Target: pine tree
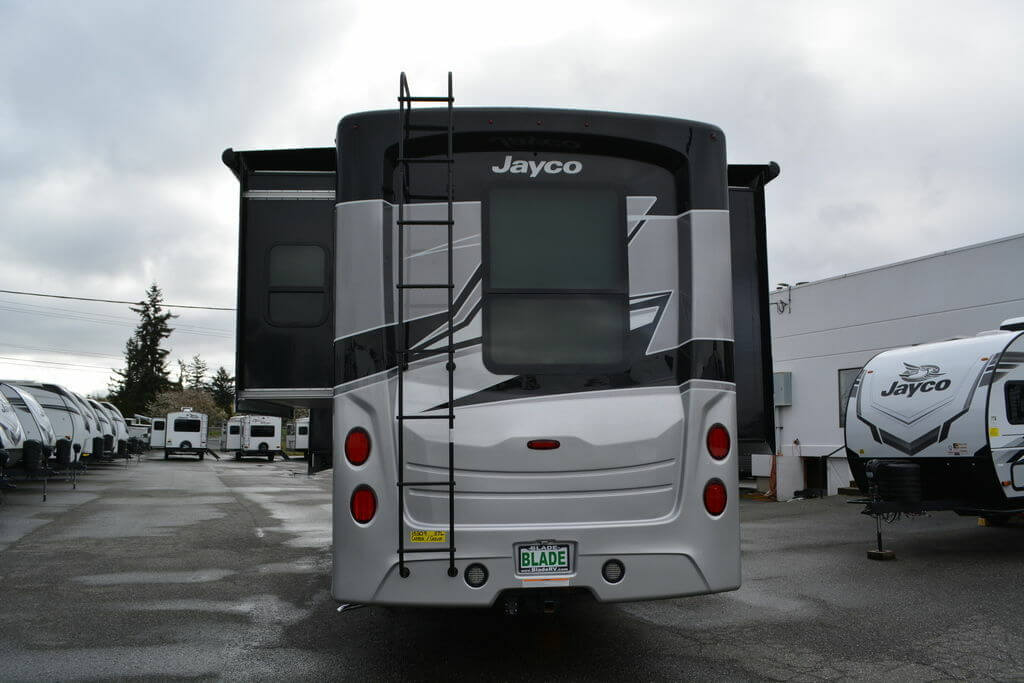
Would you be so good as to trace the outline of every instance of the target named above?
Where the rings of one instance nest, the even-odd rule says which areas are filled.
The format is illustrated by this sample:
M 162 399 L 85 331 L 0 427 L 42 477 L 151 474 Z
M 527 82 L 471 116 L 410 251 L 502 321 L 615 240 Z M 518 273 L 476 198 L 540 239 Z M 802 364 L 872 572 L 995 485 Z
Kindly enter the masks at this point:
M 183 379 L 187 388 L 194 389 L 204 389 L 207 387 L 206 380 L 206 376 L 208 372 L 208 365 L 197 353 L 188 364 L 183 366 L 184 370 L 184 374 Z
M 161 347 L 162 342 L 170 336 L 172 329 L 169 325 L 169 320 L 176 317 L 162 307 L 163 296 L 158 284 L 154 283 L 146 290 L 145 299 L 130 309 L 140 315 L 140 322 L 133 335 L 125 344 L 125 366 L 123 370 L 114 370 L 117 376 L 111 384 L 111 401 L 126 415 L 142 413 L 160 392 L 167 390 L 171 385 L 167 363 L 168 350 Z
M 213 376 L 209 386 L 209 390 L 217 404 L 228 416 L 234 413 L 235 388 L 235 378 L 229 374 L 222 365 Z

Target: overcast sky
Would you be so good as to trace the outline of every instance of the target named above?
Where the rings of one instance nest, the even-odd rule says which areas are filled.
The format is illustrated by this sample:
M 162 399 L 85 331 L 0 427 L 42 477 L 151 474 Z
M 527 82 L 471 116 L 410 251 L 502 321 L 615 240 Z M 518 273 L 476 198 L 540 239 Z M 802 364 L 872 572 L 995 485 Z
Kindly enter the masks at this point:
M 443 2 L 112 2 L 0 1 L 0 288 L 137 300 L 150 282 L 159 282 L 169 303 L 235 306 L 238 183 L 220 161 L 221 150 L 332 145 L 336 121 L 347 112 L 393 107 L 399 71 L 406 69 L 416 92 L 440 90 L 447 70 L 455 72 L 457 105 L 593 108 L 684 117 L 716 123 L 726 132 L 731 163 L 778 161 L 784 171 L 767 196 L 771 282 L 812 280 L 1024 231 L 1015 199 L 1022 184 L 1022 2 L 897 3 L 755 2 Z M 127 308 L 0 294 L 0 376 L 60 381 L 81 392 L 103 391 L 136 319 Z M 170 343 L 173 359 L 198 354 L 233 371 L 233 317 L 231 313 L 182 311 Z

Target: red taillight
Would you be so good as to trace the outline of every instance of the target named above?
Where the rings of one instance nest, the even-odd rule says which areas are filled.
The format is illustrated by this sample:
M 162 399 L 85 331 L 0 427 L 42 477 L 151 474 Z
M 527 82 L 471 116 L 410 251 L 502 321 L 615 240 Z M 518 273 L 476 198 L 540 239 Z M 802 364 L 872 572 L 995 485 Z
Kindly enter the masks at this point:
M 537 440 L 532 440 L 527 443 L 528 449 L 539 450 L 548 450 L 560 448 L 560 442 L 556 440 L 546 439 L 539 439 Z
M 706 439 L 706 445 L 709 453 L 715 460 L 720 460 L 726 457 L 730 451 L 731 441 L 728 430 L 722 424 L 714 424 L 708 431 Z
M 368 459 L 371 449 L 371 442 L 369 434 L 362 427 L 356 427 L 349 431 L 345 439 L 344 446 L 345 455 L 347 459 L 351 464 L 356 466 L 364 464 Z
M 372 489 L 368 486 L 363 485 L 359 487 L 353 492 L 350 503 L 351 513 L 355 521 L 364 524 L 370 522 L 374 516 L 377 508 L 377 502 L 376 497 Z
M 703 495 L 704 505 L 709 514 L 715 516 L 719 516 L 724 512 L 727 501 L 727 493 L 725 485 L 719 480 L 713 479 L 706 484 Z

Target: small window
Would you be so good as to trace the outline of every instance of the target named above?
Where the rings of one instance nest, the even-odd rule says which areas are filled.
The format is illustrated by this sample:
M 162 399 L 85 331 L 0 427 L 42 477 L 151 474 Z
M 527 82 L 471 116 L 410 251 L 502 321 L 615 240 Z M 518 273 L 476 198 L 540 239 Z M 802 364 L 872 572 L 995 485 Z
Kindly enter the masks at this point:
M 267 266 L 268 280 L 267 319 L 273 325 L 289 327 L 314 327 L 322 324 L 327 316 L 327 255 L 325 250 L 318 245 L 278 244 L 269 248 Z
M 240 434 L 240 426 L 236 424 L 234 425 L 230 425 L 229 428 L 229 434 L 232 435 L 236 435 Z
M 173 431 L 178 432 L 197 433 L 201 431 L 201 420 L 190 418 L 180 418 L 174 420 L 173 427 Z
M 611 187 L 498 187 L 489 192 L 486 216 L 483 352 L 485 364 L 493 373 L 514 374 L 614 372 L 624 370 L 628 321 L 628 288 L 625 209 L 621 192 Z
M 1011 381 L 1006 383 L 1005 387 L 1006 409 L 1008 422 L 1015 425 L 1024 424 L 1024 382 L 1020 381 Z
M 252 425 L 250 428 L 250 436 L 255 437 L 273 437 L 275 434 L 275 427 L 272 425 Z
M 846 413 L 847 405 L 853 385 L 863 368 L 838 369 L 839 428 L 845 428 L 846 420 Z
M 298 434 L 301 435 L 308 435 L 308 427 L 304 426 L 300 426 L 298 429 Z
M 161 420 L 156 420 L 158 421 L 154 421 L 152 429 L 157 431 L 161 431 L 165 430 L 165 421 Z

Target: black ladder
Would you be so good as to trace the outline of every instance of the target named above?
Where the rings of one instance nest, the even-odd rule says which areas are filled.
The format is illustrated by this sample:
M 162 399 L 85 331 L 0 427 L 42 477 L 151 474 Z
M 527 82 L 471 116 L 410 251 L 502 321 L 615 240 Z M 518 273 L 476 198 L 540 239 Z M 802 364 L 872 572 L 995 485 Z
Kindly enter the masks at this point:
M 405 72 L 400 77 L 399 107 L 400 125 L 398 168 L 400 175 L 396 196 L 398 207 L 398 276 L 397 293 L 399 333 L 396 337 L 398 372 L 397 398 L 398 402 L 397 422 L 398 552 L 400 577 L 410 576 L 410 569 L 406 564 L 406 555 L 410 553 L 432 553 L 447 552 L 449 557 L 448 577 L 459 575 L 455 563 L 454 510 L 455 479 L 454 474 L 454 309 L 453 237 L 454 215 L 453 98 L 452 73 L 448 73 L 448 96 L 415 97 L 411 95 Z M 404 431 L 407 420 L 448 420 L 448 480 L 439 482 L 413 482 L 405 480 Z M 406 527 L 404 519 L 406 487 L 446 486 L 448 494 L 449 519 L 446 547 L 406 548 Z M 405 290 L 447 289 L 447 350 L 414 352 L 410 347 L 408 323 L 404 318 L 404 296 Z M 447 353 L 448 396 L 447 415 L 407 415 L 405 411 L 404 375 L 412 359 Z M 437 227 L 447 227 L 447 283 L 405 283 L 405 229 L 427 229 Z M 412 168 L 443 163 L 447 168 L 446 194 L 414 194 L 409 189 Z M 443 158 L 408 156 L 412 133 L 446 133 L 446 153 Z M 405 220 L 405 205 L 413 201 L 447 201 L 447 220 Z M 412 120 L 412 103 L 447 103 L 447 125 L 414 124 Z

